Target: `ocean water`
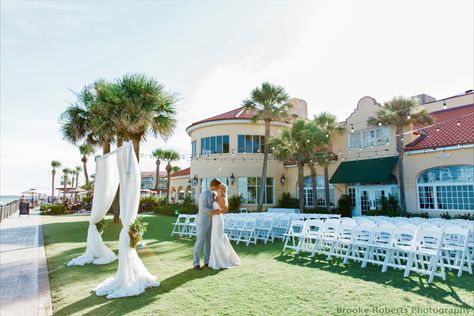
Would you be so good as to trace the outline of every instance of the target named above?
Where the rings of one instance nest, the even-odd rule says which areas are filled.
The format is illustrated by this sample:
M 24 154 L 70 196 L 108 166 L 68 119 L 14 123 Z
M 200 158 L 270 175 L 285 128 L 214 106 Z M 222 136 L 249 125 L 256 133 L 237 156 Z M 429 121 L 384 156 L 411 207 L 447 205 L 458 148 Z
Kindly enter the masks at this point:
M 4 205 L 12 201 L 16 200 L 20 198 L 20 196 L 6 195 L 0 195 L 0 204 L 2 204 Z

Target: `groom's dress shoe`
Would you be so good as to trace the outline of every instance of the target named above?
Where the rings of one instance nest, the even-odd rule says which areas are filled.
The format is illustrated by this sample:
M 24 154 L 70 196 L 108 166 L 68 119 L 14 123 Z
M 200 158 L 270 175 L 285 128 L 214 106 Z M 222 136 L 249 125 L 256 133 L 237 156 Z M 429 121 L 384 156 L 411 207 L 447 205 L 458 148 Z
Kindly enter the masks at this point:
M 192 267 L 194 268 L 192 269 L 197 270 L 202 270 L 202 268 L 198 265 Z

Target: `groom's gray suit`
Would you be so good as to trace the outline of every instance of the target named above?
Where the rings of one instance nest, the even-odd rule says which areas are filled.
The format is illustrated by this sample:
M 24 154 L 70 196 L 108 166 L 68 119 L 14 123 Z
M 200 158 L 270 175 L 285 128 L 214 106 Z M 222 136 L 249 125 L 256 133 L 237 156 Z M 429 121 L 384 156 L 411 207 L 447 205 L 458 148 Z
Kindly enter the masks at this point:
M 208 189 L 200 193 L 199 202 L 199 212 L 197 216 L 196 225 L 196 229 L 197 237 L 194 248 L 194 261 L 193 266 L 199 265 L 201 252 L 204 245 L 205 258 L 204 256 L 204 264 L 209 264 L 210 251 L 212 216 L 208 214 L 213 208 L 214 196 L 212 192 Z

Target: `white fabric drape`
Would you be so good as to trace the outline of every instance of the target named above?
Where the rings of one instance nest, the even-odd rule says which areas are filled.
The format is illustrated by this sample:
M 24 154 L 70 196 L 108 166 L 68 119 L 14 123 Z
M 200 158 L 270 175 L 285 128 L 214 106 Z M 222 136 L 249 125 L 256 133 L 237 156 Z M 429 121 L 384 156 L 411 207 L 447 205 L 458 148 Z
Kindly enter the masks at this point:
M 115 152 L 96 159 L 96 168 L 94 190 L 94 194 L 87 237 L 87 247 L 84 254 L 69 261 L 68 266 L 74 265 L 95 264 L 107 264 L 116 260 L 117 258 L 113 251 L 106 247 L 98 230 L 95 224 L 103 218 L 113 202 L 119 183 L 119 178 L 117 170 L 117 158 Z
M 107 279 L 96 287 L 95 291 L 97 295 L 109 298 L 114 298 L 138 295 L 144 292 L 147 287 L 160 286 L 154 275 L 149 273 L 139 257 L 135 249 L 130 247 L 130 243 L 129 230 L 131 225 L 137 217 L 140 195 L 140 187 L 141 179 L 139 165 L 134 152 L 132 144 L 129 142 L 115 151 L 117 158 L 117 163 L 120 180 L 120 216 L 123 227 L 120 233 L 119 240 L 119 265 L 115 277 Z

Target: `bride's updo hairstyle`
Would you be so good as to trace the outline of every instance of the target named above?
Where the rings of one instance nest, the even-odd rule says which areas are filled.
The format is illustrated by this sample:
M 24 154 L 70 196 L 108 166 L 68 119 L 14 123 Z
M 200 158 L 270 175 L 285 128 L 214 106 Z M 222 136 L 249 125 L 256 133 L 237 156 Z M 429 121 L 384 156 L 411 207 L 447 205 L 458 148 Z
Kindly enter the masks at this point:
M 223 183 L 219 180 L 215 178 L 211 180 L 210 185 L 211 186 L 216 187 L 216 188 Z

